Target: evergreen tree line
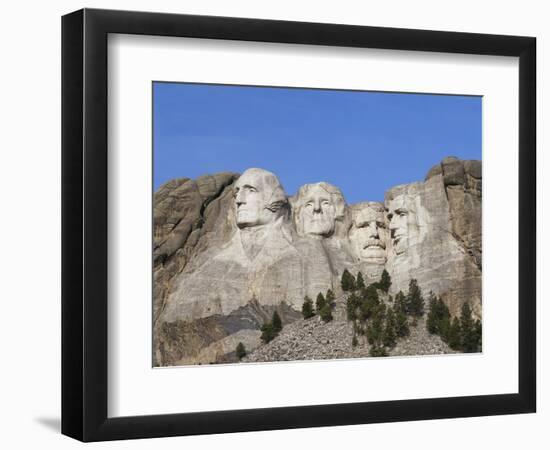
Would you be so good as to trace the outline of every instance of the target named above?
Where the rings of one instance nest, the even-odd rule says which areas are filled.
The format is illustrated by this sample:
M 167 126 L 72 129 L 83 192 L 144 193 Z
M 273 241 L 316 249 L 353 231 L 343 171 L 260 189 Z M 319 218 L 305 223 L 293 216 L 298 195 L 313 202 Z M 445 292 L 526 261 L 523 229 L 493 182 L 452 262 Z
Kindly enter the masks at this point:
M 428 315 L 426 324 L 427 328 L 430 333 L 439 335 L 452 349 L 463 352 L 470 353 L 480 352 L 482 345 L 482 326 L 480 320 L 473 320 L 471 308 L 467 302 L 462 306 L 460 318 L 454 317 L 452 321 L 449 310 L 440 297 L 438 298 L 431 292 L 429 300 L 429 305 L 430 311 Z
M 353 333 L 352 346 L 358 345 L 357 336 L 366 336 L 370 349 L 371 356 L 386 356 L 389 350 L 395 346 L 398 339 L 406 336 L 410 333 L 409 326 L 410 319 L 415 327 L 417 320 L 425 314 L 425 301 L 421 290 L 416 279 L 410 280 L 407 294 L 399 291 L 394 299 L 389 295 L 390 306 L 380 300 L 378 290 L 387 293 L 392 283 L 389 273 L 384 269 L 378 282 L 367 285 L 361 272 L 355 277 L 346 269 L 341 276 L 341 287 L 348 295 L 346 307 L 347 319 L 353 322 Z M 427 320 L 427 329 L 432 334 L 437 334 L 455 350 L 466 352 L 481 352 L 481 322 L 473 319 L 471 309 L 467 303 L 463 306 L 460 318 L 451 319 L 448 308 L 441 299 L 430 293 L 429 300 L 429 312 Z M 325 323 L 333 319 L 332 314 L 335 304 L 334 293 L 329 289 L 326 295 L 318 293 L 315 303 L 306 295 L 302 308 L 302 314 L 305 320 L 318 314 Z
M 353 322 L 353 346 L 358 345 L 357 335 L 366 336 L 371 347 L 369 352 L 371 356 L 387 356 L 388 350 L 394 347 L 398 339 L 406 336 L 410 333 L 408 316 L 416 319 L 424 314 L 424 298 L 416 280 L 412 279 L 409 284 L 409 289 L 406 295 L 400 290 L 394 301 L 390 295 L 389 300 L 392 305 L 388 306 L 380 301 L 378 289 L 383 290 L 380 286 L 389 288 L 391 280 L 385 270 L 387 277 L 384 281 L 384 272 L 380 281 L 366 286 L 360 271 L 356 280 L 347 270 L 342 277 L 342 286 L 353 278 L 353 289 L 347 300 L 347 319 Z M 473 320 L 471 308 L 467 302 L 462 306 L 460 318 L 451 318 L 450 311 L 441 298 L 430 292 L 429 299 L 429 311 L 426 324 L 427 330 L 432 334 L 439 335 L 453 350 L 469 353 L 481 352 L 482 347 L 482 326 L 480 320 Z M 314 306 L 312 300 L 306 296 L 301 310 L 305 320 L 318 314 L 324 322 L 332 321 L 332 311 L 335 305 L 335 294 L 329 289 L 325 295 L 319 292 Z M 267 344 L 276 337 L 282 329 L 282 320 L 275 310 L 270 321 L 264 323 L 261 328 L 262 333 L 261 338 Z M 243 343 L 239 342 L 236 348 L 236 356 L 241 360 L 247 353 Z
M 421 290 L 414 278 L 409 284 L 409 290 L 407 296 L 401 291 L 396 295 L 395 302 L 390 295 L 389 300 L 392 304 L 388 306 L 380 300 L 378 290 L 386 291 L 392 283 L 388 273 L 384 271 L 380 281 L 363 288 L 357 289 L 357 280 L 355 287 L 347 301 L 347 319 L 353 322 L 354 335 L 352 342 L 353 347 L 358 344 L 357 335 L 366 336 L 369 344 L 371 356 L 387 356 L 388 350 L 394 347 L 398 339 L 406 336 L 410 333 L 408 315 L 416 318 L 424 315 L 424 301 Z M 359 273 L 357 279 L 362 281 L 361 273 Z
M 318 314 L 322 320 L 326 323 L 331 321 L 333 318 L 332 312 L 335 306 L 335 296 L 332 290 L 330 288 L 324 296 L 322 292 L 318 293 L 314 308 L 313 301 L 307 296 L 304 297 L 304 302 L 302 306 L 302 314 L 304 319 L 308 319 Z
M 351 292 L 359 290 L 365 289 L 366 287 L 362 273 L 359 271 L 356 279 L 346 268 L 342 274 L 341 281 L 341 286 L 344 292 Z M 391 278 L 389 274 L 385 268 L 381 275 L 380 281 L 372 284 L 371 285 L 378 289 L 379 289 L 386 293 L 388 292 L 391 285 Z
M 386 356 L 389 349 L 393 348 L 396 344 L 397 339 L 407 336 L 409 332 L 409 323 L 408 316 L 413 317 L 413 323 L 424 314 L 424 299 L 416 279 L 410 281 L 407 296 L 401 291 L 396 295 L 395 303 L 390 295 L 389 300 L 392 305 L 386 306 L 379 298 L 378 290 L 387 293 L 392 283 L 389 273 L 384 270 L 379 281 L 366 286 L 361 271 L 356 278 L 346 269 L 342 276 L 341 284 L 344 291 L 351 292 L 347 301 L 347 318 L 354 324 L 354 334 L 352 343 L 355 347 L 358 343 L 357 335 L 365 335 L 370 345 L 370 355 L 375 356 Z

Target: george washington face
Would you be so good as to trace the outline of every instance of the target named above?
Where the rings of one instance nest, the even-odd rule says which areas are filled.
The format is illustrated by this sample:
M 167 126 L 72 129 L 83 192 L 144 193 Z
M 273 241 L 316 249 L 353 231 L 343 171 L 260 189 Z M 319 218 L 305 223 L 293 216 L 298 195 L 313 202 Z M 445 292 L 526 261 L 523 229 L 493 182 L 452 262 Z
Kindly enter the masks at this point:
M 275 175 L 262 169 L 247 169 L 236 182 L 234 189 L 234 198 L 236 210 L 236 223 L 239 228 L 253 227 L 267 224 L 272 222 L 280 216 L 280 210 L 282 205 L 286 203 L 286 197 L 283 189 L 279 181 Z

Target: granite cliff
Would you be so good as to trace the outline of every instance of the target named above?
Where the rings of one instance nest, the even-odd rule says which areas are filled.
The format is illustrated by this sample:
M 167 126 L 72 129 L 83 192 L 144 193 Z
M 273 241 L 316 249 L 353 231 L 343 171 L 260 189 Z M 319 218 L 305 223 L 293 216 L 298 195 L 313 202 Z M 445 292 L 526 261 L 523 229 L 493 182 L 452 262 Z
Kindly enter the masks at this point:
M 154 196 L 154 288 L 153 311 L 154 363 L 160 366 L 230 361 L 237 343 L 242 341 L 250 351 L 261 346 L 259 327 L 277 310 L 285 326 L 301 318 L 300 310 L 305 296 L 313 298 L 320 292 L 332 290 L 341 298 L 340 278 L 345 268 L 355 274 L 361 271 L 367 283 L 377 281 L 385 268 L 392 277 L 391 295 L 406 288 L 411 278 L 415 278 L 423 290 L 441 296 L 453 315 L 458 315 L 463 304 L 468 301 L 476 318 L 481 318 L 481 161 L 461 161 L 451 156 L 430 169 L 424 181 L 395 187 L 388 190 L 383 203 L 367 201 L 349 206 L 339 188 L 323 182 L 302 186 L 294 196 L 289 197 L 275 175 L 262 169 L 249 169 L 242 174 L 221 173 L 192 180 L 185 178 L 173 180 L 161 186 Z

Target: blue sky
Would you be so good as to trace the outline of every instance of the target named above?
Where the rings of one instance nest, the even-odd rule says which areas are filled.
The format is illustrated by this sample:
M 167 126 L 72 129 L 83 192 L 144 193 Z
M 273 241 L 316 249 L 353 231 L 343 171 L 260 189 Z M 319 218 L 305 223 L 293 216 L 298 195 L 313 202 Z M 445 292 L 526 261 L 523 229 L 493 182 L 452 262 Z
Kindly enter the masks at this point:
M 260 167 L 272 171 L 278 176 L 290 196 L 303 184 L 325 181 L 340 187 L 348 203 L 369 200 L 382 200 L 385 190 L 395 185 L 423 180 L 428 170 L 446 156 L 452 155 L 464 159 L 481 159 L 481 97 L 281 88 L 155 82 L 153 88 L 154 190 L 170 179 L 181 177 L 195 178 L 202 175 L 225 171 L 242 172 L 250 167 Z

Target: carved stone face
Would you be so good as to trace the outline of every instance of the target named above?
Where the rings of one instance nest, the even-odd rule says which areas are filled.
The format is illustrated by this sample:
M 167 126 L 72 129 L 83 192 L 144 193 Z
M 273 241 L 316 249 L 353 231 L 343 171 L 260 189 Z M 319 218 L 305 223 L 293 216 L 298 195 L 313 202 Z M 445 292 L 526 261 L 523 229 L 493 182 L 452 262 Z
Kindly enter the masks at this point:
M 387 232 L 384 214 L 384 208 L 382 204 L 373 202 L 356 205 L 353 211 L 352 224 L 349 234 L 349 239 L 352 245 L 354 251 L 359 260 L 366 262 L 381 264 L 386 263 L 386 254 Z
M 345 203 L 341 192 L 336 188 L 326 183 L 318 183 L 306 185 L 301 187 L 298 194 L 298 228 L 299 234 L 303 234 L 326 237 L 330 236 L 334 233 L 336 220 L 342 216 Z
M 413 204 L 409 201 L 405 195 L 399 195 L 389 202 L 389 212 L 388 216 L 389 222 L 390 235 L 394 252 L 398 255 L 403 254 L 408 248 L 411 234 L 416 223 L 416 217 Z
M 286 202 L 286 196 L 282 187 L 276 176 L 270 172 L 260 169 L 247 169 L 236 182 L 234 189 L 234 198 L 236 210 L 236 223 L 239 228 L 253 227 L 267 224 L 272 222 L 279 217 L 281 208 Z

